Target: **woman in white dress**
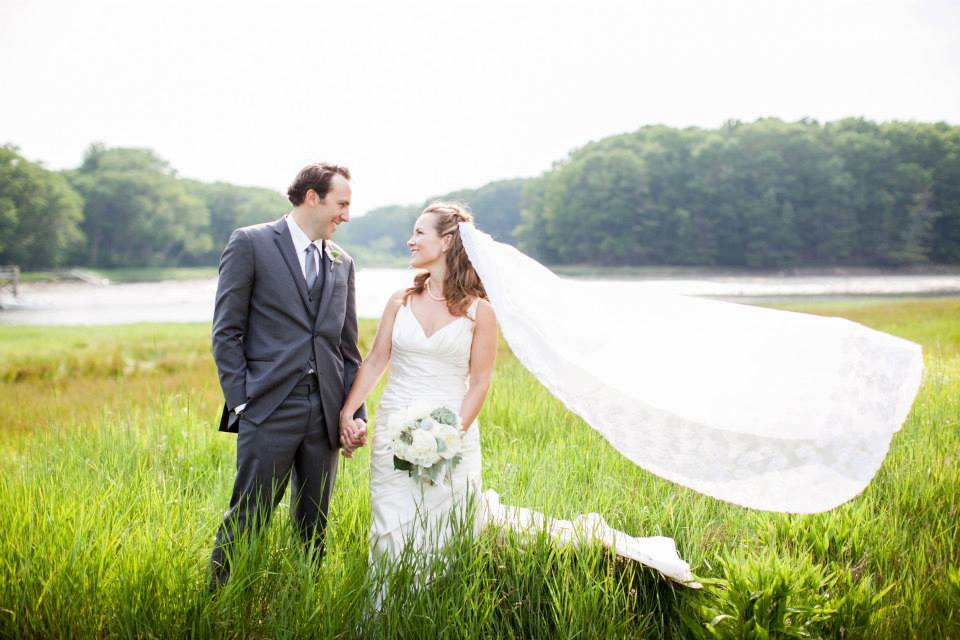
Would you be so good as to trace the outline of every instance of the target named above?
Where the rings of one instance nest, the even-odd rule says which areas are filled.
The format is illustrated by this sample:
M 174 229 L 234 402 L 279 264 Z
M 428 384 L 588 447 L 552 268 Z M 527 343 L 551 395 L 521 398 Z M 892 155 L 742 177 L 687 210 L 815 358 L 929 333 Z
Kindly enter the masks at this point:
M 613 549 L 618 555 L 648 564 L 673 580 L 696 587 L 688 564 L 679 557 L 673 539 L 662 536 L 635 538 L 607 526 L 598 514 L 585 514 L 572 521 L 552 519 L 530 509 L 502 505 L 495 490 L 482 491 L 480 429 L 477 419 L 490 386 L 498 342 L 497 320 L 483 284 L 464 248 L 462 231 L 473 231 L 472 215 L 460 204 L 439 202 L 426 208 L 416 222 L 409 243 L 412 266 L 421 269 L 410 288 L 394 293 L 386 305 L 372 347 L 363 362 L 340 414 L 346 456 L 366 440 L 352 417 L 389 365 L 389 378 L 377 411 L 371 458 L 371 496 L 370 565 L 393 565 L 408 547 L 419 569 L 436 557 L 456 527 L 472 521 L 475 533 L 487 525 L 521 534 L 547 531 L 557 542 L 575 544 L 596 540 Z M 444 405 L 459 413 L 465 434 L 461 460 L 450 480 L 428 485 L 394 468 L 390 415 L 424 403 L 434 406 Z M 379 607 L 383 595 L 380 591 L 374 603 Z
M 497 322 L 479 278 L 471 266 L 459 237 L 459 223 L 472 221 L 472 216 L 458 205 L 437 203 L 423 211 L 408 242 L 413 267 L 421 269 L 410 288 L 393 293 L 384 310 L 372 348 L 364 360 L 342 409 L 341 430 L 355 429 L 352 417 L 389 364 L 389 379 L 378 408 L 372 446 L 370 483 L 372 514 L 370 553 L 372 563 L 396 561 L 409 541 L 418 559 L 428 561 L 431 553 L 442 548 L 449 534 L 449 522 L 456 508 L 467 503 L 469 495 L 477 495 L 481 486 L 480 432 L 476 419 L 489 389 L 498 342 Z M 459 414 L 465 431 L 461 463 L 454 468 L 451 481 L 431 485 L 412 478 L 404 471 L 393 469 L 392 435 L 387 428 L 391 414 L 422 402 L 447 406 Z
M 554 395 L 632 462 L 662 477 L 711 496 L 754 509 L 800 513 L 824 512 L 859 495 L 882 464 L 892 437 L 906 419 L 921 382 L 924 361 L 918 344 L 845 320 L 639 290 L 630 308 L 600 284 L 563 280 L 514 247 L 497 242 L 474 227 L 470 214 L 456 204 L 436 203 L 419 216 L 409 243 L 412 265 L 423 269 L 411 288 L 394 294 L 385 308 L 375 341 L 345 401 L 340 424 L 347 455 L 366 438 L 351 418 L 389 364 L 391 376 L 378 410 L 371 469 L 371 561 L 393 560 L 409 540 L 417 557 L 426 559 L 445 544 L 443 525 L 471 492 L 482 488 L 478 416 L 488 389 L 500 330 L 519 361 Z M 693 577 L 670 537 L 635 538 L 608 526 L 594 513 L 567 522 L 522 508 L 502 506 L 495 491 L 480 493 L 474 524 L 521 532 L 542 528 L 561 542 L 600 541 L 621 556 L 641 561 L 680 583 L 693 585 Z M 450 485 L 424 486 L 393 467 L 389 414 L 426 400 L 459 410 L 466 432 L 466 451 Z

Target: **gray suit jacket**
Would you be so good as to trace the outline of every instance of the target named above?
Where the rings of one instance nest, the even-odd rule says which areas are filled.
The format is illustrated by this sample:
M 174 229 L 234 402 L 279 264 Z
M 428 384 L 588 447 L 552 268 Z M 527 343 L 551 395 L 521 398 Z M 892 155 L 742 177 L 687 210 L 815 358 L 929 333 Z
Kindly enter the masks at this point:
M 232 234 L 221 256 L 212 330 L 213 353 L 225 399 L 219 430 L 237 432 L 238 420 L 232 409 L 246 402 L 244 417 L 257 425 L 268 418 L 307 372 L 310 355 L 314 357 L 325 421 L 332 446 L 339 447 L 339 413 L 360 364 L 354 282 L 355 268 L 352 259 L 339 246 L 340 262 L 329 262 L 315 320 L 309 307 L 306 283 L 285 219 L 237 229 Z M 362 406 L 356 416 L 366 417 Z

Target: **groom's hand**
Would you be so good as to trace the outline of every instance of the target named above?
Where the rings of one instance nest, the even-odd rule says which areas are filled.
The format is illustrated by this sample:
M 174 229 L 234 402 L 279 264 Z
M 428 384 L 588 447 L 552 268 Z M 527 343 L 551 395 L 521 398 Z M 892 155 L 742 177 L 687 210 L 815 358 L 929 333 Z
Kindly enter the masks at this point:
M 353 440 L 350 433 L 341 425 L 339 436 L 342 455 L 346 458 L 351 458 L 356 447 L 353 443 Z

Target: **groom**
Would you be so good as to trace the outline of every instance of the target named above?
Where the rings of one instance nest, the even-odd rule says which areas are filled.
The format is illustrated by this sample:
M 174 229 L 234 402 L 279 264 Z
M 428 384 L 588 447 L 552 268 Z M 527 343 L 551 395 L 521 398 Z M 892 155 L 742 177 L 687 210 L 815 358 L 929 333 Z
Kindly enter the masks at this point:
M 338 463 L 337 450 L 342 444 L 347 457 L 366 441 L 363 406 L 356 412 L 354 429 L 340 432 L 339 412 L 360 364 L 354 284 L 355 268 L 349 255 L 329 241 L 339 224 L 349 221 L 350 173 L 346 167 L 318 162 L 304 167 L 286 192 L 294 209 L 278 221 L 236 229 L 221 256 L 213 322 L 213 353 L 225 402 L 219 430 L 237 433 L 237 472 L 228 512 L 217 533 L 212 558 L 211 590 L 223 585 L 229 577 L 229 557 L 232 544 L 241 533 L 264 526 L 292 479 L 291 508 L 294 528 L 317 562 L 323 557 L 325 525 Z

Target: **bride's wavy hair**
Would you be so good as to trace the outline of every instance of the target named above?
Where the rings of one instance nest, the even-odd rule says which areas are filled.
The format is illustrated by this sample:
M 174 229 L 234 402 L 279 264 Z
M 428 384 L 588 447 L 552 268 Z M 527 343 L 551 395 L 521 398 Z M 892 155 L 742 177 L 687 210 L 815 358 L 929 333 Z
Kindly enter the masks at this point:
M 486 291 L 463 246 L 459 226 L 461 222 L 472 223 L 474 219 L 467 206 L 463 203 L 446 201 L 434 201 L 423 210 L 423 214 L 434 214 L 435 229 L 440 237 L 452 236 L 452 242 L 446 253 L 446 274 L 444 280 L 443 289 L 448 309 L 453 316 L 464 316 L 473 297 L 487 299 Z M 423 271 L 415 276 L 413 285 L 406 290 L 404 300 L 425 290 L 429 272 Z

